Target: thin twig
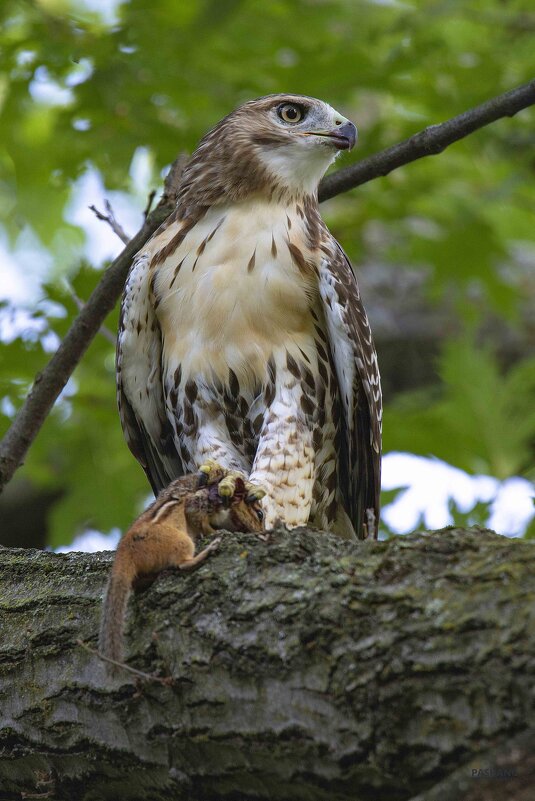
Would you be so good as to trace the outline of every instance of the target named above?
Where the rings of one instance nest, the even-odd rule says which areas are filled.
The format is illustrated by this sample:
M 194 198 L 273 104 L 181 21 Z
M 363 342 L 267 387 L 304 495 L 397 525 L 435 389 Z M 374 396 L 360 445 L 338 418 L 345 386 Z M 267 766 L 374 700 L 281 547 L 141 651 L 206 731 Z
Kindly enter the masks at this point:
M 146 220 L 151 210 L 154 199 L 156 194 L 156 190 L 152 190 L 149 194 L 146 206 L 144 212 L 144 219 Z
M 93 204 L 89 207 L 94 213 L 97 218 L 107 223 L 124 244 L 128 244 L 131 238 L 124 230 L 116 218 L 110 202 L 106 198 L 105 202 L 105 206 L 107 214 L 100 212 Z
M 0 492 L 20 465 L 50 410 L 88 346 L 120 295 L 133 257 L 175 207 L 177 189 L 185 159 L 181 155 L 174 163 L 165 181 L 164 192 L 156 208 L 147 218 L 143 226 L 105 273 L 54 355 L 43 371 L 37 375 L 32 389 L 0 445 Z M 399 144 L 378 153 L 353 166 L 330 175 L 321 182 L 319 189 L 319 200 L 325 200 L 389 172 L 422 157 L 438 153 L 454 142 L 502 117 L 511 116 L 535 103 L 535 79 L 531 82 L 494 98 L 444 123 L 430 127 Z
M 85 650 L 105 662 L 120 668 L 128 672 L 145 681 L 155 682 L 167 686 L 174 684 L 174 680 L 172 676 L 162 677 L 144 672 L 134 668 L 123 662 L 115 660 L 104 655 L 96 649 L 90 646 L 81 639 L 77 639 L 76 643 Z

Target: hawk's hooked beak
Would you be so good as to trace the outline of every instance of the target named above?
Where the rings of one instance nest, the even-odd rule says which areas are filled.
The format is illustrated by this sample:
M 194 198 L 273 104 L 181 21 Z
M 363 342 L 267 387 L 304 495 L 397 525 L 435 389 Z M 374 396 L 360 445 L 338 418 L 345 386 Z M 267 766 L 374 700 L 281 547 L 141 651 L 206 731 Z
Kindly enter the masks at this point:
M 306 132 L 306 135 L 321 136 L 331 139 L 335 147 L 340 150 L 351 150 L 355 145 L 357 138 L 357 128 L 351 121 L 348 120 L 330 130 L 319 130 Z

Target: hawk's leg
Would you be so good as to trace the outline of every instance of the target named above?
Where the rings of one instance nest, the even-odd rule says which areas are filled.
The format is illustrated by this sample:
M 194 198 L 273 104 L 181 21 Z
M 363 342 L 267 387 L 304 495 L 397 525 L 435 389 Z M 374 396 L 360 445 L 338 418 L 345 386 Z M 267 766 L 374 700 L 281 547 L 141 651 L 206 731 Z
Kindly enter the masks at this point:
M 249 481 L 260 484 L 268 493 L 263 501 L 266 529 L 272 528 L 280 521 L 290 528 L 307 524 L 311 512 L 315 474 L 315 453 L 312 440 L 312 433 L 299 413 L 295 411 L 294 403 L 284 403 L 284 392 L 266 412 L 258 447 Z
M 247 462 L 237 448 L 228 441 L 228 435 L 222 427 L 207 423 L 201 418 L 197 435 L 197 440 L 190 444 L 194 455 L 193 459 L 197 469 L 211 460 L 222 467 L 226 471 L 232 471 L 242 474 L 245 479 L 247 475 Z

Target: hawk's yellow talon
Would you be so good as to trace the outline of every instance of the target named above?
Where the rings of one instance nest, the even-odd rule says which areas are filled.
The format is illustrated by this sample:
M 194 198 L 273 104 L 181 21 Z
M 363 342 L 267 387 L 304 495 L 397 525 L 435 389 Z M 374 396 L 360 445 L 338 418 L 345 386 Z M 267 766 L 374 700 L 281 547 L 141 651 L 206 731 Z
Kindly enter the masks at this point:
M 235 492 L 236 486 L 236 476 L 228 475 L 218 483 L 218 493 L 220 497 L 227 498 L 232 498 Z
M 252 503 L 256 501 L 259 501 L 266 496 L 266 492 L 263 488 L 258 486 L 251 485 L 248 486 L 248 490 L 246 498 L 246 503 Z
M 267 493 L 265 489 L 260 485 L 247 481 L 245 482 L 246 494 L 246 502 L 250 504 L 260 500 L 265 497 Z
M 226 471 L 222 468 L 216 460 L 209 458 L 198 468 L 199 478 L 199 487 L 205 487 L 209 484 L 214 484 L 224 476 Z
M 210 474 L 213 470 L 218 469 L 222 469 L 216 461 L 210 458 L 209 458 L 198 468 L 199 472 Z

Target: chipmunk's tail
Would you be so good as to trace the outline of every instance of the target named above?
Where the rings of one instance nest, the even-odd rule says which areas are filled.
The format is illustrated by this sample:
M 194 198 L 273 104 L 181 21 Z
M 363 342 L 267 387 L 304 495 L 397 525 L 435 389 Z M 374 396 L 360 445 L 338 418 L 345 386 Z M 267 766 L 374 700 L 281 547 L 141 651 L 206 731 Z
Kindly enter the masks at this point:
M 123 633 L 128 601 L 132 591 L 132 585 L 136 572 L 134 566 L 127 560 L 116 558 L 106 590 L 103 605 L 99 637 L 99 651 L 106 658 L 119 662 L 123 662 Z M 118 670 L 117 666 L 107 662 L 107 671 L 111 676 Z

